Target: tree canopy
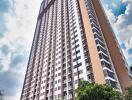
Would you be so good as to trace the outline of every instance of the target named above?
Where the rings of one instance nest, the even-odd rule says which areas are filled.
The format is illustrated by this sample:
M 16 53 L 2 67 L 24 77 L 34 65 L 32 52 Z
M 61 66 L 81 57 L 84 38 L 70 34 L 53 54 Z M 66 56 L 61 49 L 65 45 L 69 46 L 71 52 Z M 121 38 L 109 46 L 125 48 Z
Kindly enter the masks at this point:
M 93 83 L 89 83 L 86 81 L 80 81 L 77 89 L 77 100 L 120 100 L 120 93 L 116 91 L 114 91 L 112 87 L 108 85 L 104 84 L 106 85 L 104 85 Z
M 125 100 L 132 100 L 132 86 L 126 88 L 125 96 Z

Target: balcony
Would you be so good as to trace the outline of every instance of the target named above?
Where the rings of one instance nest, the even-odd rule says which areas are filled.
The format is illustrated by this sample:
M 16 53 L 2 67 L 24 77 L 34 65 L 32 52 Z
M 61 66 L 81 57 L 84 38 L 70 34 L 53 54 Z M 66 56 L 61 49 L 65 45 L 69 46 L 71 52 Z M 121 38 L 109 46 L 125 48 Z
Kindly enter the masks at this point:
M 66 82 L 66 80 L 64 80 L 64 85 Z
M 87 71 L 87 75 L 90 75 L 92 73 L 89 71 Z
M 66 76 L 66 73 L 64 73 L 64 76 Z
M 70 100 L 72 98 L 72 94 L 69 94 L 68 98 L 69 97 Z
M 70 90 L 73 88 L 70 86 L 67 88 Z
M 65 86 L 64 91 L 67 91 L 67 87 L 66 88 Z
M 68 75 L 71 74 L 71 70 L 70 72 L 69 70 Z
M 73 79 L 69 78 L 68 81 L 69 82 Z
M 67 100 L 67 96 L 65 94 L 64 99 L 65 100 Z

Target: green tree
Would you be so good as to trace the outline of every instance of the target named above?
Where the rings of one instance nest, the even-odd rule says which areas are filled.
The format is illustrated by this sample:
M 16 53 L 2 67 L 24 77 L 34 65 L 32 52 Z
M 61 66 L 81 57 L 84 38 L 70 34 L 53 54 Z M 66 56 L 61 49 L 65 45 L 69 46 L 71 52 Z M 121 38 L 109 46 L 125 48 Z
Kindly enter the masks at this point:
M 85 81 L 80 81 L 77 89 L 77 100 L 120 100 L 120 93 L 116 91 L 114 91 L 112 87 L 108 85 L 102 85 L 93 83 L 89 83 Z
M 125 96 L 125 100 L 132 100 L 132 86 L 126 88 Z

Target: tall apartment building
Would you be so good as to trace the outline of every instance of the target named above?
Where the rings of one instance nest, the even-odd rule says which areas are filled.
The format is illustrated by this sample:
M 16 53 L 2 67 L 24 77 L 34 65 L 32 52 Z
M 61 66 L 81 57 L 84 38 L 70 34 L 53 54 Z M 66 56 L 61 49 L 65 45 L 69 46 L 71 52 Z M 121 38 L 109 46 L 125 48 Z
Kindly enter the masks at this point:
M 23 87 L 21 98 L 21 100 L 74 100 L 76 96 L 76 91 L 78 84 L 79 80 L 84 80 L 101 84 L 108 84 L 119 91 L 124 92 L 125 87 L 130 86 L 132 83 L 128 75 L 127 66 L 123 55 L 118 44 L 115 36 L 104 12 L 99 0 L 43 0 L 41 5 L 34 37 L 30 55 L 27 69 Z

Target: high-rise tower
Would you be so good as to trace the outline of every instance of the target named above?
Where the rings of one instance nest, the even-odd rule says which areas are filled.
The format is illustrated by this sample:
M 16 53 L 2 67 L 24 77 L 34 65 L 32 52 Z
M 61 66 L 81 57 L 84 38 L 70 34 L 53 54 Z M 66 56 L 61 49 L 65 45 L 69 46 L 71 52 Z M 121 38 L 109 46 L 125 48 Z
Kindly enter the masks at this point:
M 21 98 L 21 100 L 58 100 L 56 99 L 65 100 L 74 100 L 76 93 L 75 91 L 77 87 L 79 80 L 86 80 L 90 82 L 96 82 L 94 83 L 104 84 L 106 83 L 110 85 L 114 88 L 122 92 L 128 86 L 132 84 L 130 79 L 128 75 L 127 65 L 120 49 L 113 31 L 102 8 L 99 0 L 43 0 L 41 5 L 34 37 L 30 55 L 27 69 L 23 87 Z

